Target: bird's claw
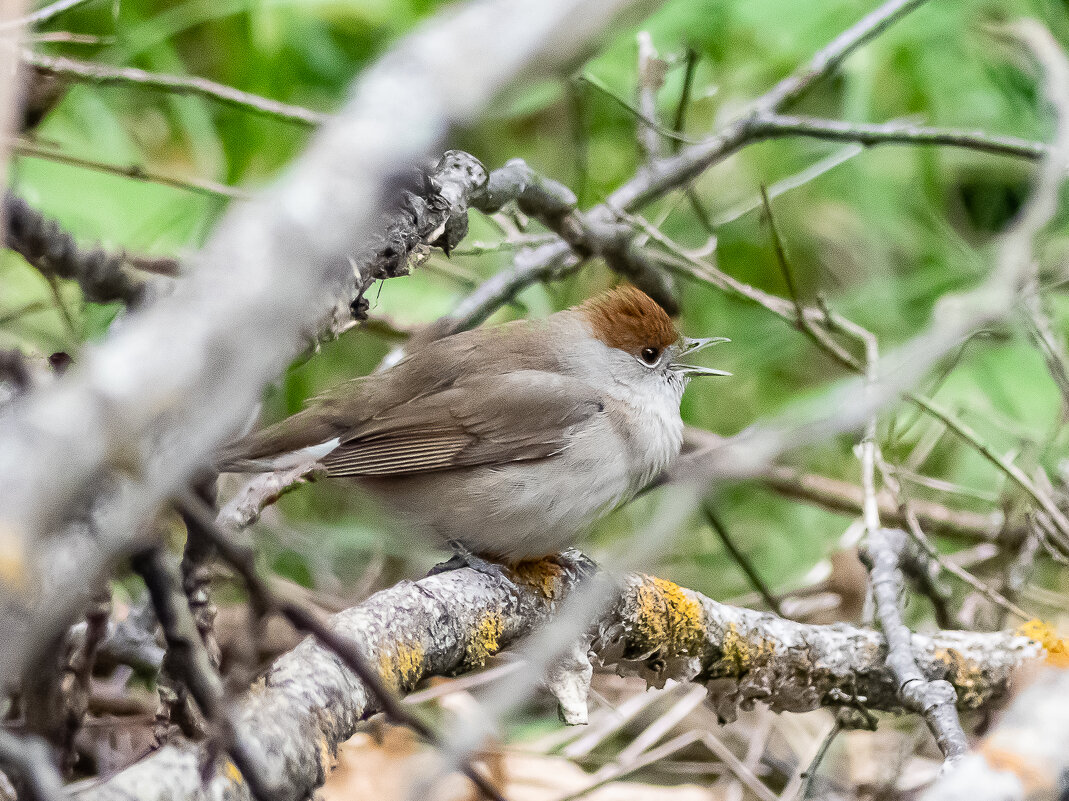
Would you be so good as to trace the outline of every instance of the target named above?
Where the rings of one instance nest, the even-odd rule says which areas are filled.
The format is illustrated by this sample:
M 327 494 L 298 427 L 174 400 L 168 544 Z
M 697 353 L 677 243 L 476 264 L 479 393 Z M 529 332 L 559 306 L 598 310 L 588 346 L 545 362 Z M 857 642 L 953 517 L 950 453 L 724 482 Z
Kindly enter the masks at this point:
M 589 580 L 598 572 L 599 568 L 596 562 L 576 548 L 568 548 L 551 558 L 578 582 Z
M 498 579 L 515 588 L 515 583 L 510 577 L 504 565 L 490 561 L 476 555 L 460 542 L 451 539 L 448 544 L 454 553 L 450 559 L 431 568 L 428 575 L 436 575 L 464 568 L 469 568 L 475 571 Z

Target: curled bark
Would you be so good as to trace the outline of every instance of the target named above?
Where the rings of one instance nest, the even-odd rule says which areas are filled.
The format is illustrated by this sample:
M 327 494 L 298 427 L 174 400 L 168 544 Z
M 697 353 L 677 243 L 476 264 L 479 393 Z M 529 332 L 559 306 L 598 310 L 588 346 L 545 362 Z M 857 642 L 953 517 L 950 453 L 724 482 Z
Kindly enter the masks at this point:
M 635 574 L 623 578 L 617 599 L 594 627 L 593 651 L 601 662 L 659 683 L 671 678 L 705 683 L 720 716 L 730 720 L 738 707 L 761 701 L 778 710 L 805 711 L 824 706 L 853 706 L 860 703 L 873 710 L 901 710 L 897 685 L 886 663 L 886 643 L 879 633 L 846 625 L 822 626 L 806 625 L 719 603 L 663 580 Z M 539 564 L 514 576 L 517 583 L 465 569 L 397 585 L 330 619 L 337 634 L 360 641 L 386 682 L 405 692 L 430 675 L 468 671 L 549 619 L 578 580 L 552 565 Z M 284 797 L 305 798 L 324 780 L 337 746 L 351 735 L 360 721 L 378 711 L 368 691 L 335 654 L 310 639 L 279 659 L 242 702 L 237 733 L 264 754 L 268 781 Z M 1005 692 L 1018 668 L 1044 653 L 1039 642 L 1005 633 L 942 632 L 934 636 L 913 635 L 913 649 L 921 670 L 931 679 L 945 679 L 956 687 L 962 707 L 977 708 Z M 217 770 L 206 788 L 200 784 L 203 752 L 192 746 L 170 746 L 77 796 L 84 801 L 137 797 L 143 801 L 202 798 L 245 799 L 248 791 L 232 770 Z M 576 674 L 586 670 L 576 659 Z

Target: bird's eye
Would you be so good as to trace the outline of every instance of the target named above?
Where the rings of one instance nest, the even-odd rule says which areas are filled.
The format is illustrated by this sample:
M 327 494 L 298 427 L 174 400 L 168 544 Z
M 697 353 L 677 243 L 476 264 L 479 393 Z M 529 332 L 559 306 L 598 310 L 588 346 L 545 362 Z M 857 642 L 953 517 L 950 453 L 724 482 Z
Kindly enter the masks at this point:
M 640 359 L 646 364 L 652 366 L 658 362 L 661 354 L 661 350 L 653 347 L 646 347 L 641 350 L 640 355 Z

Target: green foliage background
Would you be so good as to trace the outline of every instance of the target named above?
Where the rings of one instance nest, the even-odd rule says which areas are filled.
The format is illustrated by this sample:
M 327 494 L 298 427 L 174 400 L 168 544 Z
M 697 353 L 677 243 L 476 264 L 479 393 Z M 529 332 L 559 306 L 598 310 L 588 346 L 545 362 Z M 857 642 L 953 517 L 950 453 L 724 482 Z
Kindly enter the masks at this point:
M 805 298 L 823 295 L 833 307 L 878 333 L 885 351 L 917 334 L 937 314 L 939 298 L 975 285 L 990 269 L 993 240 L 1028 194 L 1033 167 L 1028 163 L 960 150 L 888 146 L 865 151 L 773 202 Z M 327 111 L 343 102 L 348 84 L 364 67 L 443 4 L 415 0 L 309 1 L 195 0 L 175 4 L 157 0 L 96 1 L 56 19 L 49 29 L 98 34 L 110 40 L 100 46 L 40 45 L 42 50 L 163 72 L 198 75 L 285 101 Z M 934 0 L 848 60 L 841 72 L 812 92 L 796 111 L 838 119 L 873 122 L 904 118 L 1047 140 L 1052 126 L 1029 61 L 991 34 L 990 26 L 1029 15 L 1043 20 L 1063 43 L 1069 41 L 1069 20 L 1060 1 Z M 81 156 L 255 188 L 283 170 L 311 134 L 302 128 L 198 99 L 130 89 L 75 85 L 36 132 L 36 138 Z M 672 67 L 660 97 L 663 119 L 670 120 L 682 88 L 682 56 L 689 46 L 699 54 L 694 103 L 688 108 L 686 136 L 704 137 L 875 5 L 849 0 L 672 0 L 643 25 Z M 758 307 L 701 285 L 683 284 L 682 328 L 692 335 L 727 335 L 734 341 L 708 357 L 736 377 L 692 386 L 683 403 L 687 422 L 727 435 L 791 406 L 827 400 L 844 373 L 796 331 Z M 585 207 L 601 200 L 639 167 L 634 118 L 617 103 L 581 81 L 562 79 L 516 87 L 479 125 L 456 134 L 455 143 L 494 167 L 516 156 L 577 190 Z M 9 182 L 31 203 L 60 220 L 82 240 L 143 253 L 183 252 L 198 248 L 225 207 L 219 199 L 25 157 L 14 162 Z M 1062 400 L 1024 326 L 1018 322 L 965 344 L 942 382 L 928 387 L 943 404 L 956 410 L 1001 452 L 1014 452 L 1023 466 L 1040 462 L 1056 475 L 1064 449 Z M 351 586 L 371 559 L 386 558 L 387 576 L 413 575 L 441 555 L 409 550 L 364 499 L 333 486 L 312 486 L 283 502 L 284 523 L 262 526 L 260 539 L 276 570 L 309 584 Z M 717 489 L 714 502 L 734 535 L 773 588 L 792 587 L 832 551 L 850 520 L 743 483 Z M 695 187 L 713 217 L 755 204 L 759 187 L 796 175 L 844 146 L 790 138 L 753 146 L 703 175 Z M 509 266 L 508 253 L 434 260 L 411 277 L 387 282 L 372 307 L 405 323 L 424 323 L 451 309 L 475 282 Z M 312 394 L 348 377 L 371 371 L 390 343 L 356 330 L 292 367 L 265 395 L 265 418 L 292 413 Z M 0 346 L 17 345 L 35 354 L 77 350 L 103 335 L 116 309 L 83 304 L 72 285 L 61 291 L 74 316 L 74 331 L 53 308 L 20 316 L 0 327 Z M 644 567 L 722 599 L 750 589 L 711 532 L 692 514 L 668 555 Z M 757 211 L 717 227 L 717 264 L 729 273 L 779 295 L 787 291 Z M 1014 510 L 1015 493 L 984 460 L 955 440 L 944 436 L 920 467 L 927 474 L 993 495 L 986 500 L 949 496 L 961 508 Z M 613 282 L 600 264 L 567 281 L 529 289 L 497 318 L 543 314 L 571 304 Z M 625 98 L 635 94 L 636 28 L 618 32 L 581 71 L 595 76 Z M 16 256 L 0 256 L 0 318 L 31 302 L 52 303 L 48 285 Z M 649 529 L 662 499 L 656 493 L 604 521 L 591 547 L 596 556 Z M 796 465 L 857 482 L 852 436 L 789 455 Z M 900 406 L 881 426 L 889 458 L 903 459 L 935 424 Z M 651 219 L 673 206 L 664 231 L 687 246 L 698 246 L 706 236 L 690 207 L 674 197 L 645 211 Z M 1064 278 L 1065 228 L 1060 218 L 1041 247 L 1044 282 L 1056 284 Z M 470 240 L 493 241 L 495 229 L 473 213 Z M 1064 333 L 1065 305 L 1059 290 L 1052 293 L 1059 333 Z M 946 496 L 917 488 L 916 495 L 948 500 Z

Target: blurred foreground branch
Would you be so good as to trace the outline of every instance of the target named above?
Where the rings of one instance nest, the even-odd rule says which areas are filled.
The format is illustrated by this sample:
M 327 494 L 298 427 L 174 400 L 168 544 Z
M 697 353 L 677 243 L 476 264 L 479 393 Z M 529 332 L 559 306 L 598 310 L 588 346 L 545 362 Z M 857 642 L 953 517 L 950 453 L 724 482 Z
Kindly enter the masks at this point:
M 706 684 L 718 715 L 730 721 L 739 707 L 762 701 L 778 711 L 805 711 L 824 706 L 863 706 L 872 710 L 901 710 L 896 683 L 886 664 L 886 645 L 879 633 L 846 625 L 812 626 L 722 604 L 660 579 L 631 573 L 622 580 L 616 600 L 594 625 L 593 651 L 600 662 L 659 684 L 670 678 Z M 467 568 L 398 585 L 330 618 L 331 630 L 361 644 L 387 684 L 407 692 L 427 676 L 468 671 L 549 620 L 563 599 L 577 588 L 577 579 L 550 563 L 539 563 L 514 575 L 515 584 Z M 309 639 L 281 658 L 250 691 L 236 711 L 238 735 L 265 756 L 266 779 L 284 798 L 304 798 L 325 779 L 338 745 L 352 735 L 359 722 L 378 711 L 370 693 L 335 653 Z M 1018 669 L 1043 655 L 1040 643 L 1007 633 L 942 632 L 932 637 L 913 635 L 912 644 L 920 669 L 930 679 L 946 679 L 957 688 L 962 707 L 976 708 L 1004 693 Z M 190 745 L 168 746 L 130 768 L 77 794 L 84 801 L 106 801 L 136 797 L 144 801 L 200 798 L 245 799 L 247 790 L 229 770 L 215 770 L 207 788 L 201 787 L 204 751 Z
M 10 405 L 0 430 L 0 485 L 4 488 L 0 527 L 5 581 L 0 587 L 0 682 L 11 687 L 42 657 L 42 648 L 75 620 L 116 561 L 153 538 L 140 524 L 189 479 L 217 445 L 240 428 L 254 406 L 266 381 L 277 375 L 302 346 L 302 336 L 332 303 L 344 278 L 346 255 L 360 252 L 381 225 L 381 198 L 394 190 L 395 177 L 435 149 L 450 126 L 472 121 L 512 79 L 570 64 L 622 11 L 653 7 L 651 0 L 555 0 L 534 5 L 518 2 L 476 2 L 453 10 L 415 32 L 362 76 L 350 101 L 320 132 L 282 180 L 251 203 L 233 205 L 177 291 L 127 319 L 103 344 L 87 348 L 77 365 L 51 386 L 26 392 Z M 83 519 L 88 509 L 101 517 L 91 533 L 83 526 L 62 536 L 51 534 L 73 519 Z M 107 502 L 92 502 L 106 488 Z
M 1022 801 L 1041 798 L 1064 799 L 1069 791 L 1069 754 L 1064 746 L 1069 738 L 1069 672 L 1062 670 L 1046 670 L 1021 692 L 997 724 L 972 753 L 966 756 L 923 794 L 922 801 L 997 801 Z

